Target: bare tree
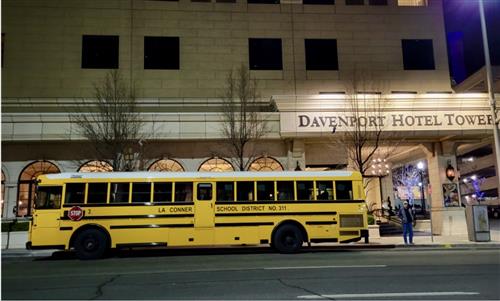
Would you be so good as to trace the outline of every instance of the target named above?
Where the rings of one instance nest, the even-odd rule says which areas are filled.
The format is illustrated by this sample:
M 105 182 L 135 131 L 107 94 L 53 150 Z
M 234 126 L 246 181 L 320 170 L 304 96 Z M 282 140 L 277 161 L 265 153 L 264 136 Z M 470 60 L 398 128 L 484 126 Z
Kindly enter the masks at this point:
M 268 122 L 258 113 L 264 110 L 260 101 L 257 86 L 257 80 L 251 77 L 246 65 L 241 64 L 235 73 L 232 69 L 228 74 L 223 97 L 223 111 L 222 132 L 225 139 L 224 143 L 228 153 L 230 161 L 241 171 L 247 170 L 248 166 L 256 156 L 255 147 L 254 142 L 263 137 L 268 131 Z
M 118 70 L 111 70 L 105 77 L 102 82 L 94 83 L 94 92 L 95 102 L 89 103 L 83 100 L 77 104 L 78 110 L 77 114 L 70 114 L 70 119 L 72 123 L 76 125 L 77 132 L 88 140 L 92 152 L 90 156 L 97 160 L 107 160 L 112 166 L 114 171 L 119 171 L 134 170 L 139 168 L 138 160 L 142 159 L 142 148 L 143 138 L 140 132 L 143 122 L 137 109 L 137 105 L 133 87 L 128 87 L 124 82 Z
M 394 152 L 402 140 L 395 135 L 387 131 L 387 122 L 385 114 L 388 105 L 388 101 L 381 92 L 385 90 L 382 83 L 358 78 L 355 75 L 350 86 L 346 88 L 346 93 L 345 118 L 347 122 L 338 125 L 337 127 L 344 125 L 343 129 L 337 128 L 333 129 L 334 135 L 332 138 L 335 146 L 344 148 L 346 152 L 348 160 L 352 168 L 360 172 L 364 179 L 364 186 L 366 190 L 373 175 L 368 173 L 375 158 L 386 159 Z

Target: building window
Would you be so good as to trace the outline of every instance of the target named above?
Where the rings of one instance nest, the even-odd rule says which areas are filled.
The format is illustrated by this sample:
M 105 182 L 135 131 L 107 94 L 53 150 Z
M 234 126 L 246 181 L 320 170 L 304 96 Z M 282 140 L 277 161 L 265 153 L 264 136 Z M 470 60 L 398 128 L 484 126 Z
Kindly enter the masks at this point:
M 117 69 L 119 66 L 119 36 L 109 36 L 87 35 L 83 35 L 82 40 L 82 68 L 95 69 Z
M 249 171 L 283 171 L 283 168 L 281 164 L 275 159 L 268 157 L 262 157 L 255 160 L 250 164 Z
M 336 39 L 305 39 L 306 68 L 308 70 L 338 70 L 337 43 Z
M 427 0 L 397 0 L 397 5 L 400 6 L 426 6 L 428 5 Z
M 18 217 L 31 216 L 34 203 L 36 178 L 41 175 L 45 174 L 58 173 L 60 172 L 59 168 L 54 164 L 50 162 L 46 161 L 37 161 L 30 164 L 24 168 L 20 175 L 18 182 L 17 209 L 16 216 Z
M 80 166 L 77 172 L 112 172 L 113 168 L 108 162 L 104 161 L 99 161 L 95 160 L 93 161 L 89 161 Z
M 335 0 L 303 0 L 303 4 L 320 5 L 333 5 L 335 4 Z
M 250 70 L 282 70 L 282 43 L 281 39 L 267 38 L 249 38 L 249 60 Z
M 280 4 L 280 0 L 247 0 L 247 3 L 252 4 Z
M 201 164 L 198 170 L 198 171 L 207 172 L 225 172 L 234 171 L 234 169 L 232 165 L 227 161 L 223 159 L 219 158 L 213 158 L 207 160 Z
M 150 165 L 148 171 L 170 172 L 182 172 L 185 170 L 184 169 L 181 164 L 174 160 L 170 159 L 162 159 L 157 161 Z
M 432 40 L 428 39 L 424 40 L 417 40 L 403 39 L 402 42 L 403 58 L 404 70 L 434 70 L 435 68 L 433 50 L 433 45 Z
M 389 4 L 387 2 L 387 0 L 369 0 L 369 5 L 385 5 Z
M 364 0 L 345 0 L 345 4 L 348 5 L 364 5 Z
M 161 69 L 166 70 L 170 69 L 179 70 L 179 37 L 144 37 L 144 69 Z

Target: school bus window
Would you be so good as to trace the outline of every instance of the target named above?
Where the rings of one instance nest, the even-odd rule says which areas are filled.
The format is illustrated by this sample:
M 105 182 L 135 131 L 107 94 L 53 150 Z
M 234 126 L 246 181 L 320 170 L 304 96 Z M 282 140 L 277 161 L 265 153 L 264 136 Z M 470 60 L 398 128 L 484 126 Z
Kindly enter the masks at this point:
M 335 184 L 336 195 L 336 199 L 341 200 L 348 200 L 353 198 L 352 182 L 350 181 L 336 181 Z
M 257 183 L 257 200 L 260 201 L 274 201 L 274 182 L 272 181 L 260 181 L 258 182 Z
M 333 198 L 333 182 L 331 181 L 316 181 L 317 195 L 317 200 L 332 200 Z
M 312 200 L 313 198 L 313 181 L 297 181 L 297 200 Z
M 237 182 L 237 200 L 240 201 L 253 201 L 254 199 L 254 182 L 252 181 L 245 181 L 247 182 L 240 181 L 242 182 Z
M 208 183 L 201 183 L 197 185 L 197 199 L 200 200 L 212 200 L 212 184 Z
M 234 182 L 217 182 L 216 185 L 217 192 L 216 195 L 216 202 L 233 201 L 234 201 Z
M 193 202 L 193 183 L 191 182 L 176 182 L 175 185 L 175 202 Z
M 278 201 L 290 201 L 294 200 L 294 182 L 292 181 L 277 181 L 277 193 Z
M 110 199 L 110 203 L 128 203 L 129 195 L 129 183 L 111 183 Z
M 107 192 L 108 184 L 106 183 L 89 183 L 88 186 L 88 190 L 87 203 L 92 203 L 90 204 L 99 203 L 106 203 L 107 197 Z
M 149 183 L 132 183 L 132 202 L 139 203 L 141 203 L 150 202 L 151 190 L 151 184 Z
M 154 182 L 154 187 L 153 202 L 172 202 L 172 183 L 170 182 L 156 182 L 155 184 Z
M 85 183 L 68 183 L 67 185 L 66 183 L 65 198 L 64 203 L 67 204 L 82 204 L 84 203 L 85 191 Z
M 35 209 L 59 209 L 61 204 L 62 194 L 62 186 L 55 186 L 53 187 L 38 187 L 35 202 Z

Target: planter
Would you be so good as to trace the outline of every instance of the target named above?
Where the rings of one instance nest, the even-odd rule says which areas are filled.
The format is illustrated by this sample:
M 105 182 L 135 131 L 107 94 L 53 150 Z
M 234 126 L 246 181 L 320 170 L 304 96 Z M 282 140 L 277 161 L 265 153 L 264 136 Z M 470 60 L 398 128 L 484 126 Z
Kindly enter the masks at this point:
M 370 238 L 380 238 L 380 232 L 379 225 L 368 225 L 369 237 Z
M 28 241 L 28 232 L 26 231 L 21 231 L 19 232 L 10 232 L 10 234 L 7 232 L 2 232 L 2 249 L 24 249 L 27 241 Z

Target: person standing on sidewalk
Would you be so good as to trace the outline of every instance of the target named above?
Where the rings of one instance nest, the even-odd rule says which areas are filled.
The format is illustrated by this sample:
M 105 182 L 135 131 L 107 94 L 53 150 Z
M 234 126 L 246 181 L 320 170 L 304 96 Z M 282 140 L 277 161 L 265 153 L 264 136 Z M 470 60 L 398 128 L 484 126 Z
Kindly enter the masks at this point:
M 407 200 L 403 202 L 403 207 L 398 211 L 398 215 L 401 220 L 403 227 L 403 236 L 405 245 L 412 244 L 413 244 L 413 222 L 415 219 L 413 212 L 411 208 L 409 208 L 409 204 Z

